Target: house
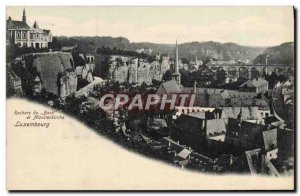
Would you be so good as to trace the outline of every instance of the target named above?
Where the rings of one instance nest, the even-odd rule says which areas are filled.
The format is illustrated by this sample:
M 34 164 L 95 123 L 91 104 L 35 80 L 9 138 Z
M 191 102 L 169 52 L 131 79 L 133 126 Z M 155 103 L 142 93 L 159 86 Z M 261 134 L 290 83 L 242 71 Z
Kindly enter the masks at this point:
M 228 170 L 228 171 L 232 172 L 243 173 L 249 173 L 252 175 L 266 175 L 270 176 L 279 177 L 280 175 L 279 173 L 271 161 L 266 155 L 262 149 L 258 148 L 252 150 L 246 151 L 231 164 Z
M 212 147 L 213 142 L 207 142 L 210 140 L 223 142 L 224 141 L 223 137 L 225 136 L 228 119 L 224 113 L 222 114 L 221 110 L 216 109 L 212 112 L 208 111 L 192 112 L 188 114 L 182 114 L 176 119 L 175 124 L 175 128 L 172 132 L 172 136 L 183 143 L 190 145 L 193 149 L 203 151 L 205 148 Z
M 240 117 L 244 120 L 248 121 L 249 120 L 254 120 L 254 122 L 256 122 L 266 116 L 270 115 L 270 110 L 260 110 L 257 106 L 245 107 L 240 107 L 236 106 L 238 107 L 223 107 L 221 108 L 224 113 L 226 114 L 228 118 L 236 119 L 241 115 Z
M 175 111 L 177 112 L 173 115 L 173 119 L 177 119 L 181 114 L 188 114 L 192 112 L 209 111 L 211 112 L 216 109 L 212 107 L 199 107 L 195 106 L 191 107 L 185 106 L 175 106 Z
M 7 20 L 7 30 L 6 28 L 7 36 L 7 42 L 13 44 L 15 44 L 20 47 L 44 48 L 47 48 L 50 42 L 51 44 L 52 41 L 52 35 L 50 30 L 43 29 L 39 28 L 39 27 L 36 21 L 35 21 L 33 26 L 31 27 L 27 24 L 26 17 L 26 13 L 24 8 L 23 13 L 22 21 L 13 20 L 10 16 Z
M 249 150 L 257 148 L 260 148 L 264 150 L 269 159 L 277 158 L 278 153 L 277 140 L 277 129 L 275 128 L 272 129 L 266 125 L 259 124 L 251 122 L 243 121 L 241 120 L 241 116 L 237 119 L 228 119 L 228 128 L 226 133 L 225 142 L 230 146 L 233 151 L 238 151 L 240 152 L 244 150 Z
M 292 129 L 284 128 L 279 128 L 278 131 L 277 136 L 278 154 L 278 161 L 282 163 L 287 167 L 293 167 L 294 163 L 294 136 L 295 134 L 293 130 Z
M 263 93 L 267 91 L 268 89 L 268 81 L 260 77 L 258 78 L 254 78 L 247 81 L 239 86 L 239 89 L 242 91 L 246 92 L 250 92 Z

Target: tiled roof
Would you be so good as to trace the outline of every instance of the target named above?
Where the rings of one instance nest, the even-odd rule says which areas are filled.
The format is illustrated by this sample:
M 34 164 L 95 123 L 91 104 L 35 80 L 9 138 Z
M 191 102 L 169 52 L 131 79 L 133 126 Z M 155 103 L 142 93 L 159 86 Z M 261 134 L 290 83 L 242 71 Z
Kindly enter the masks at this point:
M 268 83 L 265 79 L 261 78 L 255 78 L 251 80 L 249 80 L 239 86 L 240 87 L 254 87 L 256 88 L 267 84 Z
M 190 152 L 189 150 L 184 148 L 183 150 L 179 152 L 177 156 L 182 157 L 180 158 L 186 159 L 188 156 L 189 155 L 191 154 L 191 150 Z
M 236 119 L 242 110 L 242 112 L 241 114 L 244 119 L 254 118 L 252 119 L 258 119 L 261 117 L 258 114 L 258 107 L 223 107 L 222 110 L 226 115 L 228 118 L 232 118 Z
M 26 22 L 20 21 L 11 20 L 7 20 L 7 28 L 10 29 L 28 29 L 30 28 L 27 24 Z
M 174 80 L 170 80 L 170 81 L 162 83 L 162 84 L 164 88 L 167 93 L 181 93 L 181 89 L 177 82 Z
M 207 125 L 206 132 L 207 130 L 206 134 L 209 135 L 214 135 L 222 133 L 225 133 L 227 129 L 226 127 L 228 123 L 228 119 L 214 119 L 210 120 L 207 120 L 207 123 L 206 127 Z
M 255 150 L 245 151 L 246 158 L 248 163 L 249 169 L 251 174 L 258 174 L 257 169 L 257 168 L 261 166 L 260 165 L 258 161 L 259 159 L 259 155 L 261 151 L 261 149 L 253 149 Z
M 47 35 L 49 35 L 50 31 L 51 30 L 45 30 L 44 28 L 43 32 Z
M 205 111 L 200 111 L 198 112 L 192 112 L 188 114 L 188 116 L 192 116 L 200 119 L 205 119 L 206 118 Z

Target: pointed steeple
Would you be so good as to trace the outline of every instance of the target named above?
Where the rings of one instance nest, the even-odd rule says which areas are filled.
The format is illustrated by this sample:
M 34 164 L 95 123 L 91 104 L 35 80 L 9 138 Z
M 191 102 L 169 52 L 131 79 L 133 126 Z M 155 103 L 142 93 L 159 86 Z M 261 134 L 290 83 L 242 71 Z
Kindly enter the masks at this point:
M 177 81 L 178 85 L 180 85 L 181 75 L 179 72 L 178 63 L 178 49 L 177 38 L 176 40 L 176 45 L 175 60 L 175 71 L 172 75 L 172 79 Z
M 25 24 L 26 22 L 26 12 L 24 7 L 23 12 L 22 20 Z
M 176 55 L 175 59 L 176 57 L 175 62 L 175 73 L 178 73 L 178 49 L 177 38 L 176 41 L 176 53 L 175 57 Z
M 36 21 L 35 20 L 33 27 L 37 29 L 39 29 L 39 27 Z

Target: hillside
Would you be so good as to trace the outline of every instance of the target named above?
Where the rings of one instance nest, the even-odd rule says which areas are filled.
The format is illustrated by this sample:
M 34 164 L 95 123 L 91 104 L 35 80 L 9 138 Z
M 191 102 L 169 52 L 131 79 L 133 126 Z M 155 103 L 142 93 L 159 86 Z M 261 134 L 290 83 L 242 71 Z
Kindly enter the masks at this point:
M 204 60 L 208 58 L 215 58 L 221 60 L 237 59 L 242 61 L 253 60 L 260 54 L 262 54 L 265 49 L 264 47 L 255 47 L 241 46 L 234 43 L 223 43 L 208 41 L 210 42 L 192 42 L 179 44 L 179 48 L 180 58 L 186 58 L 190 60 L 194 60 L 196 56 L 200 59 Z M 129 50 L 146 49 L 152 49 L 152 54 L 160 53 L 161 54 L 168 54 L 172 57 L 174 57 L 174 44 L 159 44 L 146 42 L 142 42 L 138 43 L 130 42 L 127 38 L 121 37 L 114 38 L 112 37 L 55 37 L 53 40 L 53 47 L 70 46 L 77 44 L 79 49 L 79 51 L 87 53 L 94 53 L 97 48 L 103 47 L 117 48 Z
M 294 65 L 294 43 L 292 42 L 287 42 L 277 46 L 267 48 L 264 52 L 256 57 L 254 61 L 256 63 L 265 64 L 267 55 L 268 55 L 268 63 L 273 64 L 283 64 Z
M 241 46 L 234 43 L 225 43 L 223 44 L 218 42 L 214 42 L 210 41 L 211 42 L 194 42 L 181 44 L 179 48 L 180 50 L 180 54 L 186 58 L 191 59 L 196 57 L 203 59 L 209 58 L 213 58 L 221 60 L 225 60 L 236 59 L 242 61 L 250 61 L 254 60 L 255 57 L 263 52 L 265 48 L 261 47 L 253 47 Z

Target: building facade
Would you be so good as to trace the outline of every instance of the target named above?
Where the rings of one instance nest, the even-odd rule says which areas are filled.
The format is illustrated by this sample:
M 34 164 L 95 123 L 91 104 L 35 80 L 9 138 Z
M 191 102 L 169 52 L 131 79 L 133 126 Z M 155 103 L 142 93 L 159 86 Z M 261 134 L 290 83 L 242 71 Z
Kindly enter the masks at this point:
M 14 44 L 20 47 L 44 48 L 47 48 L 50 42 L 51 43 L 52 41 L 52 35 L 50 30 L 43 29 L 39 28 L 39 27 L 36 21 L 35 21 L 33 26 L 31 27 L 27 24 L 26 17 L 26 13 L 24 8 L 23 13 L 22 21 L 13 20 L 10 16 L 7 20 L 7 44 Z

